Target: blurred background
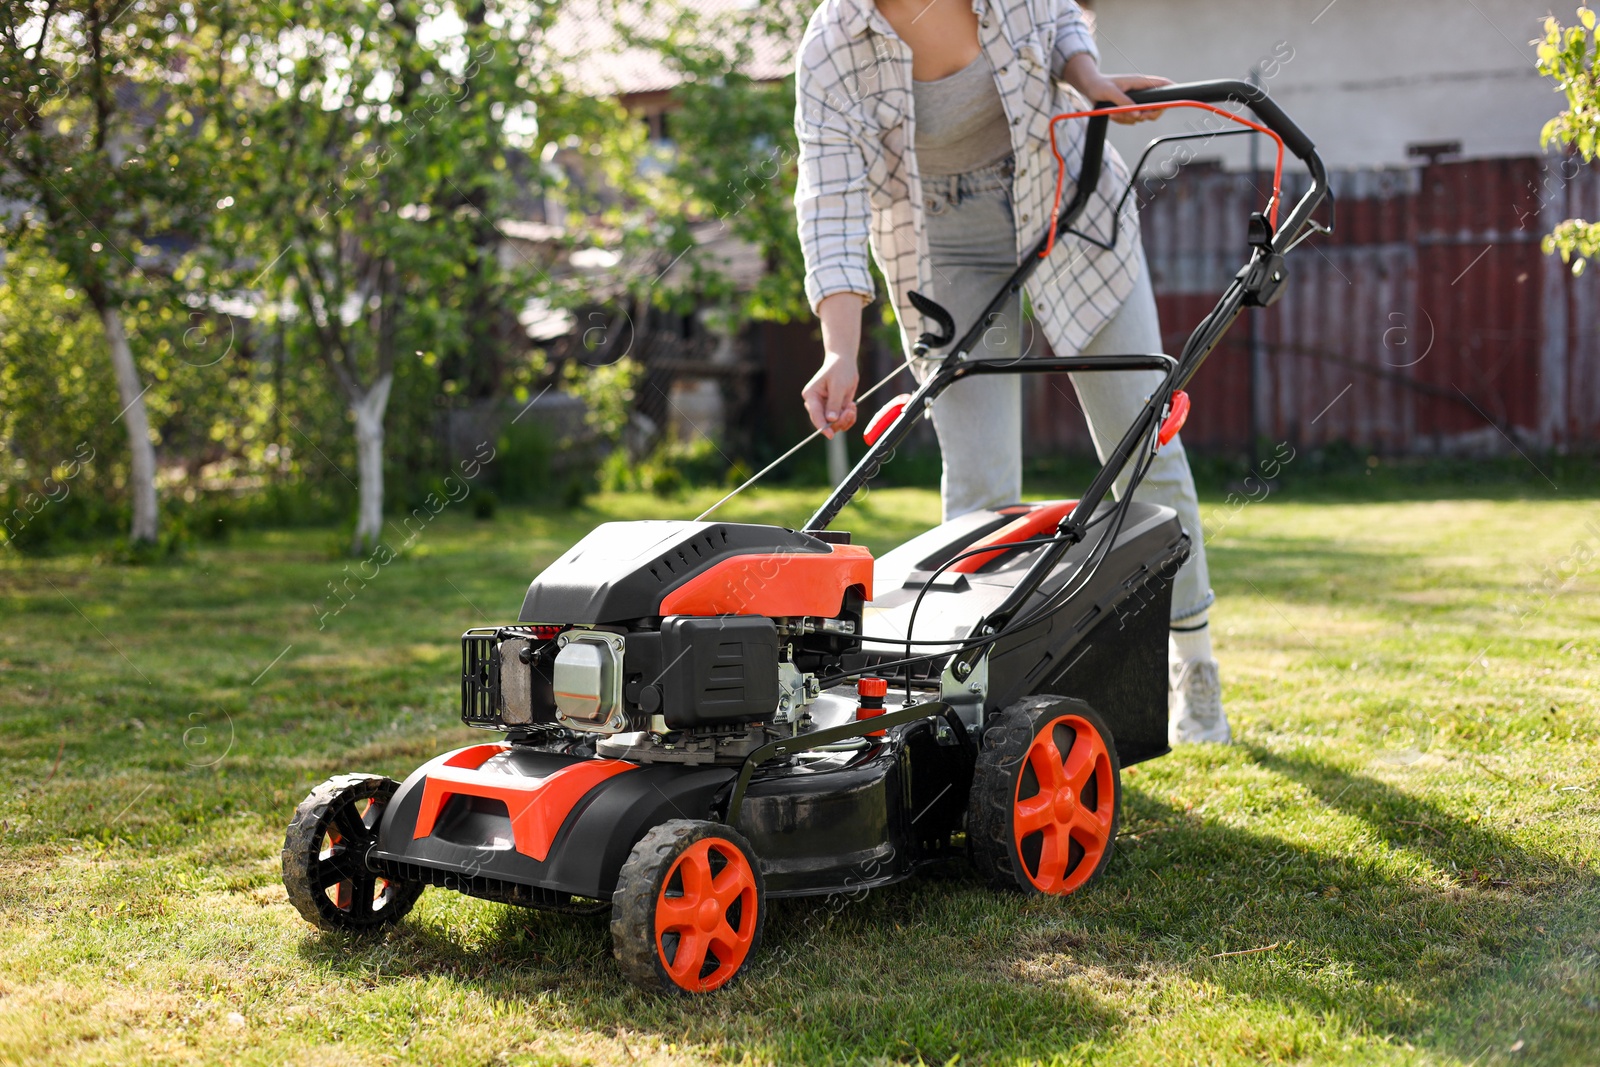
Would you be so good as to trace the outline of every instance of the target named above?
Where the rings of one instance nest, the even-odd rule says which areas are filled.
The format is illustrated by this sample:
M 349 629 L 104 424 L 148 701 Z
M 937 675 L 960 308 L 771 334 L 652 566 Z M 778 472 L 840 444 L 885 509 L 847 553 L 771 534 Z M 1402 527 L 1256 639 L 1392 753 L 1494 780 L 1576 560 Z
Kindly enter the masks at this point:
M 453 497 L 447 478 L 469 478 L 479 518 L 508 503 L 568 507 L 599 490 L 682 491 L 738 482 L 809 431 L 797 394 L 821 356 L 793 223 L 792 57 L 814 2 L 732 0 L 178 2 L 174 0 L 15 0 L 0 15 L 0 223 L 0 495 L 5 543 L 31 553 L 84 536 L 121 537 L 128 555 L 159 554 L 248 525 L 340 525 L 351 552 L 371 550 L 391 517 Z M 1600 310 L 1573 231 L 1559 256 L 1544 238 L 1568 219 L 1600 211 L 1590 140 L 1544 151 L 1541 131 L 1565 106 L 1557 55 L 1541 56 L 1546 7 L 1524 1 L 1207 4 L 1202 17 L 1177 0 L 1100 0 L 1092 5 L 1105 68 L 1186 78 L 1245 77 L 1264 85 L 1318 142 L 1339 194 L 1337 229 L 1298 258 L 1281 304 L 1242 321 L 1197 381 L 1186 439 L 1204 484 L 1224 491 L 1291 447 L 1303 472 L 1543 479 L 1591 454 L 1600 433 Z M 1153 154 L 1136 186 L 1169 349 L 1175 350 L 1245 257 L 1244 221 L 1268 193 L 1273 157 L 1255 138 L 1212 137 Z M 1049 479 L 1089 459 L 1089 438 L 1066 381 L 1030 377 L 1025 438 L 1034 474 Z M 892 311 L 880 300 L 868 310 L 864 381 L 886 374 L 900 359 Z M 806 450 L 776 477 L 819 486 L 860 440 Z M 900 484 L 934 484 L 939 464 L 928 432 L 883 475 Z M 1203 131 L 1198 120 L 1116 131 L 1131 163 L 1152 132 Z

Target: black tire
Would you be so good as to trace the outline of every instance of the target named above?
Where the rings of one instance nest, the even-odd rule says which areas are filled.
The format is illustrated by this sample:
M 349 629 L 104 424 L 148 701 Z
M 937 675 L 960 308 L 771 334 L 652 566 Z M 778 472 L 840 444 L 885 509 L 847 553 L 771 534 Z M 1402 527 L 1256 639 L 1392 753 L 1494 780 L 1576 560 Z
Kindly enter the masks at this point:
M 1034 894 L 1067 895 L 1098 879 L 1111 859 L 1120 818 L 1120 764 L 1112 737 L 1102 718 L 1082 700 L 1043 694 L 1024 698 L 990 717 L 985 728 L 971 792 L 967 837 L 969 854 L 976 868 L 994 887 Z M 1048 766 L 1053 758 L 1043 743 L 1047 734 L 1063 764 L 1053 792 L 1043 784 L 1035 762 Z M 1078 757 L 1089 761 L 1088 774 L 1078 769 L 1076 785 L 1068 779 L 1067 764 Z M 1026 803 L 1050 791 L 1057 798 L 1047 805 Z M 1067 847 L 1064 862 L 1060 850 L 1063 841 Z
M 381 815 L 398 787 L 395 781 L 377 775 L 351 774 L 336 776 L 315 788 L 297 808 L 287 833 L 282 854 L 283 878 L 290 902 L 305 919 L 322 930 L 354 932 L 372 930 L 396 923 L 412 908 L 424 885 L 387 879 L 366 868 L 366 852 L 376 843 Z
M 683 819 L 656 825 L 637 843 L 621 870 L 613 901 L 611 927 L 615 956 L 624 975 L 636 985 L 651 992 L 702 993 L 722 988 L 742 973 L 759 949 L 765 914 L 765 886 L 757 857 L 747 840 L 732 828 L 719 823 Z M 662 904 L 690 896 L 700 900 L 691 938 L 673 927 L 671 912 L 663 913 Z M 713 896 L 696 892 L 695 879 L 708 877 Z

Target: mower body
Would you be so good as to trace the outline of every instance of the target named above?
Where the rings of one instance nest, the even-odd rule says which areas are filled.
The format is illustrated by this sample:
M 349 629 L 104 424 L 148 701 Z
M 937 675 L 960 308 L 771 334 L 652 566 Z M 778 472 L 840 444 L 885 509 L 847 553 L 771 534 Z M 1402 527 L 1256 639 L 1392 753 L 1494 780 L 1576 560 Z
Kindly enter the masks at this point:
M 1166 752 L 1166 639 L 1171 577 L 1189 548 L 1172 510 L 1133 502 L 1118 537 L 1085 584 L 1056 609 L 1000 639 L 972 677 L 955 684 L 936 655 L 916 667 L 898 667 L 908 635 L 918 656 L 956 647 L 1023 576 L 1039 549 L 1011 546 L 1058 522 L 1069 503 L 1051 502 L 976 512 L 930 530 L 876 560 L 845 536 L 730 523 L 638 522 L 603 524 L 532 581 L 517 624 L 469 631 L 463 638 L 462 717 L 500 738 L 437 757 L 410 774 L 384 809 L 367 865 L 385 876 L 517 904 L 561 910 L 610 899 L 631 849 L 654 827 L 674 818 L 725 822 L 749 839 L 771 898 L 847 892 L 891 883 L 950 853 L 951 839 L 963 826 L 979 743 L 989 714 L 1035 692 L 1082 697 L 1106 718 L 1125 765 Z M 860 676 L 881 662 L 889 690 L 881 709 L 864 707 L 856 684 L 827 685 L 829 676 Z M 1087 543 L 1068 553 L 1034 597 L 1047 605 L 1085 564 Z M 992 544 L 995 551 L 966 558 L 929 580 L 952 556 Z M 817 745 L 812 737 L 852 735 Z

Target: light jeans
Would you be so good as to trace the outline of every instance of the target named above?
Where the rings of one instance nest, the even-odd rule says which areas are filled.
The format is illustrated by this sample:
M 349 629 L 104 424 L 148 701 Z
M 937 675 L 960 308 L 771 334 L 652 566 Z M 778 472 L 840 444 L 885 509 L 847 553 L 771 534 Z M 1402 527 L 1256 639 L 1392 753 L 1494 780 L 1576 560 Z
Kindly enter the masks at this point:
M 926 231 L 934 278 L 932 297 L 953 314 L 958 336 L 967 330 L 1016 266 L 1011 198 L 1011 160 L 966 174 L 923 178 Z M 1022 493 L 1022 420 L 1021 375 L 985 375 L 959 380 L 934 402 L 932 416 L 944 460 L 941 494 L 945 521 L 974 510 L 1018 503 Z M 1175 576 L 1171 618 L 1191 623 L 1215 601 L 1210 586 L 1196 492 L 1181 441 L 1176 438 L 1160 450 L 1136 492 L 1137 499 L 1174 508 L 1192 543 L 1189 559 Z M 1117 443 L 1163 375 L 1159 371 L 1086 372 L 1070 376 L 1101 460 Z M 1163 351 L 1156 302 L 1141 254 L 1139 280 L 1130 298 L 1080 353 L 1086 355 L 1155 353 Z M 1020 298 L 1014 297 L 993 320 L 973 358 L 1016 359 L 1032 354 L 1022 350 Z M 919 379 L 927 377 L 936 361 L 928 360 L 913 367 Z M 1127 482 L 1126 470 L 1116 489 L 1119 498 Z M 1055 255 L 1071 254 L 1068 248 L 1057 248 Z

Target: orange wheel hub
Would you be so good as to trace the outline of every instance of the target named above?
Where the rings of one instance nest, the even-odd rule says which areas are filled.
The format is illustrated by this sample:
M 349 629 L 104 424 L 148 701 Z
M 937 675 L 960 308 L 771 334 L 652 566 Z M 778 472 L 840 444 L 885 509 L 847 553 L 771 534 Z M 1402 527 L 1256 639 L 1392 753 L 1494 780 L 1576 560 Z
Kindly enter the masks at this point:
M 756 882 L 753 870 L 740 848 L 714 838 L 695 842 L 679 856 L 664 881 L 655 907 L 655 934 L 660 961 L 674 983 L 689 992 L 707 992 L 719 988 L 736 974 L 750 952 L 758 927 Z
M 1115 792 L 1110 757 L 1105 741 L 1086 719 L 1068 714 L 1049 722 L 1038 731 L 1029 747 L 1017 783 L 1012 820 L 1014 841 L 1027 878 L 1041 892 L 1061 895 L 1073 892 L 1091 877 L 1110 843 L 1115 807 Z

